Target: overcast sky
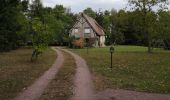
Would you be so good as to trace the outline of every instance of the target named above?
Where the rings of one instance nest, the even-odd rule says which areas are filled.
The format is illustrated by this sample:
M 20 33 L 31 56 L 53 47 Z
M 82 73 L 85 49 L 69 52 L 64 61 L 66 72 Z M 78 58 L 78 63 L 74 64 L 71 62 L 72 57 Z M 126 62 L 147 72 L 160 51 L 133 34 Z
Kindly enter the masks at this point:
M 127 0 L 42 0 L 44 6 L 48 6 L 53 7 L 57 4 L 65 5 L 63 6 L 66 7 L 70 7 L 72 12 L 79 13 L 77 12 L 82 12 L 85 8 L 89 7 L 96 11 L 100 10 L 98 9 L 105 10 L 111 10 L 113 8 L 117 10 L 119 10 L 125 8 L 127 4 Z

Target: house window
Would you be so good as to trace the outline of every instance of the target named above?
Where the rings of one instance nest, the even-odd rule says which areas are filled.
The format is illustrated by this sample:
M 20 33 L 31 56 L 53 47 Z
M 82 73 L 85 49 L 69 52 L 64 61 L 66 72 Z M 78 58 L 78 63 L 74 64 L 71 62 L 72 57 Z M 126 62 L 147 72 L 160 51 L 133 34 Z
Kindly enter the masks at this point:
M 84 33 L 90 33 L 90 28 L 85 28 L 84 32 L 85 31 Z
M 90 28 L 85 28 L 84 31 L 84 37 L 86 38 L 90 38 L 91 34 L 90 36 Z
M 74 29 L 74 32 L 77 33 L 78 33 L 78 28 Z

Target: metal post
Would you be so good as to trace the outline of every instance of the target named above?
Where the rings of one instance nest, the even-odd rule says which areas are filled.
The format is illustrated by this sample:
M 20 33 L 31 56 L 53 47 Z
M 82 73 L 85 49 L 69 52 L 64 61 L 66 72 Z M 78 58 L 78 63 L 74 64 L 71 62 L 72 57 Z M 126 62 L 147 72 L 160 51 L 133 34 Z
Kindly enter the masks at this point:
M 112 51 L 111 53 L 111 70 L 112 68 Z
M 87 55 L 88 53 L 88 45 L 87 47 Z
M 110 68 L 112 69 L 113 68 L 112 61 L 112 55 L 114 52 L 114 47 L 112 46 L 111 45 L 110 50 L 111 60 L 111 64 Z

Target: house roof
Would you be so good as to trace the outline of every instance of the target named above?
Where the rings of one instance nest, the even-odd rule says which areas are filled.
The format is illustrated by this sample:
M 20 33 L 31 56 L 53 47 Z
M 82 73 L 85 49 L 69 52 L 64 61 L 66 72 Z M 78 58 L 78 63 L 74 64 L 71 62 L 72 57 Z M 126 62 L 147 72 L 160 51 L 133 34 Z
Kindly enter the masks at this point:
M 85 19 L 92 28 L 96 33 L 96 34 L 100 36 L 104 36 L 105 34 L 102 27 L 98 24 L 96 20 L 83 13 L 82 12 L 82 17 L 86 18 Z

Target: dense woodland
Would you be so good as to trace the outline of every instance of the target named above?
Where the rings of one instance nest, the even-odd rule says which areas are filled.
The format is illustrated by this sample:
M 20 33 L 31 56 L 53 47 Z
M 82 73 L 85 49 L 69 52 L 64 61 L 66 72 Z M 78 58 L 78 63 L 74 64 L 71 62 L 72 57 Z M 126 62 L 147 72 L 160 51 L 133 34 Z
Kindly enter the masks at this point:
M 68 45 L 72 39 L 68 36 L 69 31 L 72 27 L 76 21 L 78 14 L 71 12 L 69 8 L 66 8 L 62 5 L 57 5 L 53 8 L 49 7 L 44 7 L 40 0 L 33 0 L 31 3 L 30 0 L 1 0 L 0 3 L 0 51 L 2 52 L 12 50 L 24 46 L 31 45 L 34 49 L 33 55 L 32 59 L 34 59 L 48 47 L 48 45 Z M 133 45 L 137 45 L 148 46 L 148 52 L 152 52 L 152 47 L 160 47 L 165 49 L 169 49 L 170 45 L 170 11 L 168 10 L 169 2 L 168 0 L 128 0 L 127 9 L 124 9 L 117 11 L 113 8 L 111 11 L 105 10 L 107 11 L 95 11 L 90 8 L 86 8 L 83 12 L 88 15 L 94 18 L 103 28 L 106 34 L 106 45 L 116 44 Z

